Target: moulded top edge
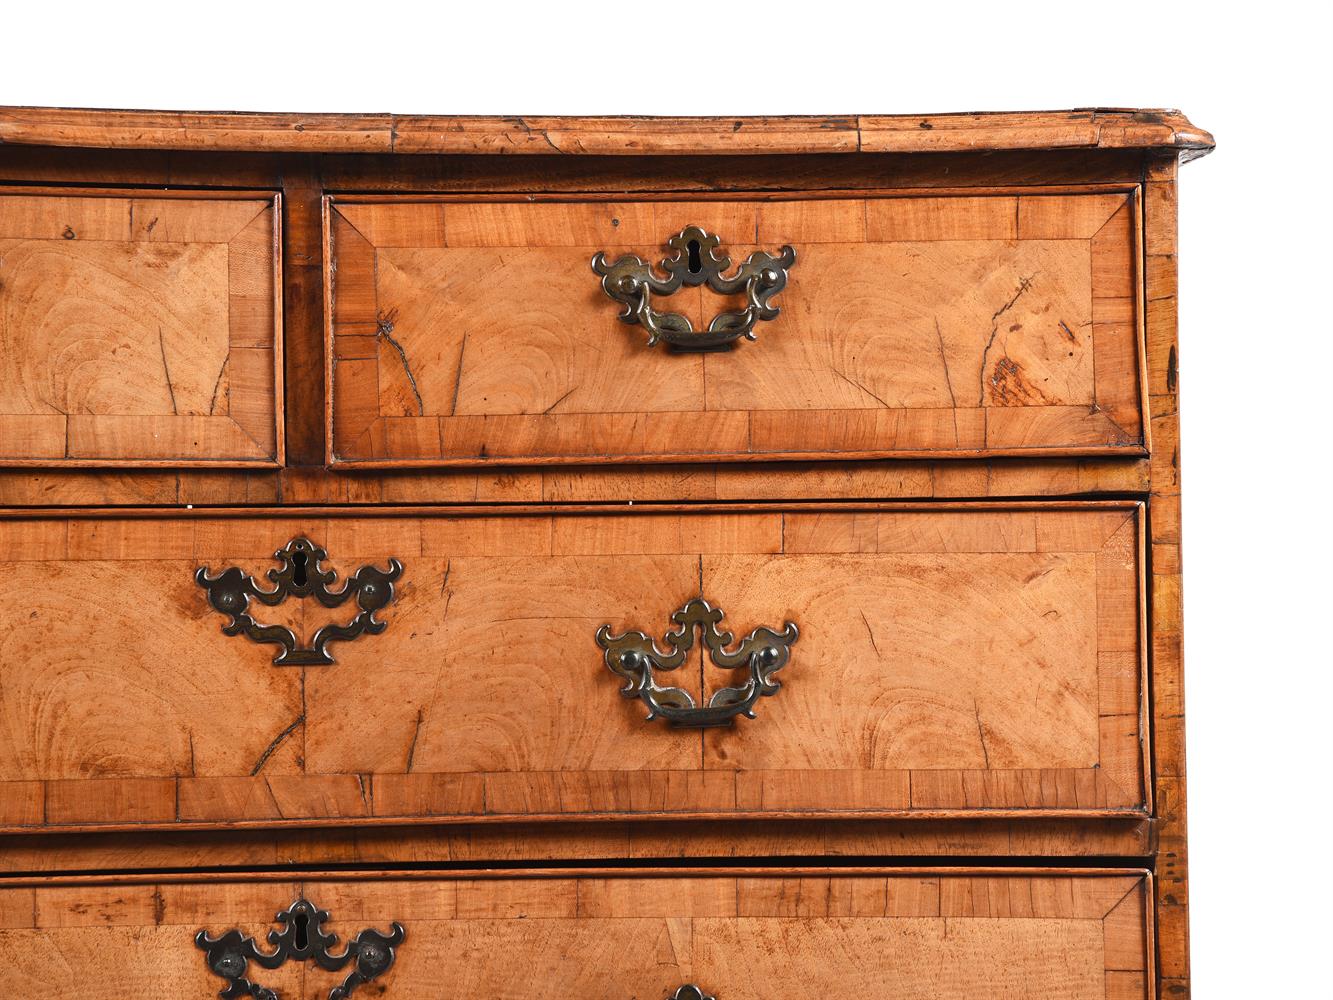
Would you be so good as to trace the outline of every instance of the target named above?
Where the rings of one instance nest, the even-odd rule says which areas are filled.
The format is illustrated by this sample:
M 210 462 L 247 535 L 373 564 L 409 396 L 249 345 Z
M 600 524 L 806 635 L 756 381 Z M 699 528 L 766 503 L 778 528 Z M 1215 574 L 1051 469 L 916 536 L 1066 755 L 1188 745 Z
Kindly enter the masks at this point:
M 315 153 L 669 155 L 948 152 L 1073 149 L 1175 149 L 1192 159 L 1213 149 L 1214 138 L 1177 111 L 1162 109 L 1082 109 L 1059 111 L 959 113 L 915 115 L 853 115 L 744 117 L 552 116 L 441 116 L 382 113 L 371 114 L 204 112 L 0 107 L 0 143 L 66 147 Z

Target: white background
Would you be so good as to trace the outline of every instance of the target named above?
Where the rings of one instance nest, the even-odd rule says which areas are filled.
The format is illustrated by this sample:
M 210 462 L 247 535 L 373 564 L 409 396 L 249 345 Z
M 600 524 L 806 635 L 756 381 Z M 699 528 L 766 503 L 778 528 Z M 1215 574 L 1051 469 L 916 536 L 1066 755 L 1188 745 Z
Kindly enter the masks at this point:
M 169 109 L 541 114 L 618 113 L 696 114 L 899 113 L 1118 106 L 1178 107 L 1218 138 L 1218 152 L 1182 170 L 1180 272 L 1192 925 L 1195 998 L 1333 997 L 1332 767 L 1333 710 L 1330 387 L 1333 382 L 1331 132 L 1333 21 L 1328 3 L 1205 4 L 940 3 L 899 10 L 888 4 L 754 0 L 604 2 L 595 5 L 490 5 L 322 4 L 51 4 L 38 16 L 9 5 L 0 24 L 0 104 Z

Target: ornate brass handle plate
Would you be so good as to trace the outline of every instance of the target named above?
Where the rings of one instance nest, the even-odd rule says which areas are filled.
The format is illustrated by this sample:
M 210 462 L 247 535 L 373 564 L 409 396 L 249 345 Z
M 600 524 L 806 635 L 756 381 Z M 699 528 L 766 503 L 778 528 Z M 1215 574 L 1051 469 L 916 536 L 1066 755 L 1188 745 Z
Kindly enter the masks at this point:
M 796 624 L 786 621 L 782 632 L 759 626 L 730 651 L 733 635 L 717 628 L 725 613 L 698 597 L 670 616 L 679 628 L 664 635 L 665 651 L 643 632 L 633 631 L 613 636 L 609 624 L 599 627 L 595 641 L 603 649 L 606 666 L 626 682 L 620 693 L 627 698 L 639 698 L 649 709 L 648 721 L 660 717 L 677 727 L 702 728 L 731 725 L 737 715 L 755 718 L 754 705 L 761 696 L 775 695 L 781 685 L 774 675 L 789 662 L 790 649 L 800 636 Z M 725 669 L 748 668 L 748 678 L 740 685 L 718 689 L 705 706 L 699 707 L 690 693 L 681 688 L 659 686 L 654 676 L 654 670 L 671 671 L 685 664 L 698 628 L 715 666 Z
M 234 928 L 214 938 L 201 928 L 195 936 L 195 946 L 204 951 L 208 968 L 228 983 L 218 995 L 225 1000 L 252 997 L 256 1000 L 278 1000 L 277 992 L 246 979 L 247 966 L 252 961 L 264 969 L 275 970 L 289 959 L 299 961 L 313 960 L 320 968 L 330 972 L 339 972 L 351 963 L 353 968 L 340 985 L 331 988 L 327 1000 L 346 1000 L 358 986 L 376 979 L 388 972 L 395 960 L 397 948 L 405 939 L 405 929 L 395 921 L 387 935 L 372 929 L 364 929 L 337 955 L 330 950 L 337 946 L 337 935 L 324 933 L 322 925 L 330 915 L 302 897 L 276 915 L 275 922 L 284 926 L 281 931 L 270 929 L 266 936 L 272 952 L 263 951 L 254 940 Z
M 346 580 L 340 591 L 327 589 L 338 574 L 320 567 L 328 553 L 305 538 L 296 538 L 273 554 L 281 568 L 266 571 L 273 588 L 265 588 L 234 565 L 213 577 L 205 566 L 196 570 L 195 581 L 206 590 L 210 606 L 232 619 L 222 630 L 227 635 L 244 634 L 254 642 L 275 644 L 282 648 L 272 661 L 274 665 L 329 665 L 335 662 L 326 649 L 330 641 L 348 641 L 362 634 L 380 634 L 388 625 L 374 616 L 394 599 L 394 582 L 402 575 L 403 565 L 391 557 L 387 571 L 364 565 Z M 293 631 L 285 626 L 260 624 L 248 611 L 252 597 L 267 606 L 277 606 L 290 595 L 302 599 L 313 596 L 324 608 L 337 608 L 354 597 L 360 611 L 345 625 L 334 623 L 323 625 L 315 634 L 308 648 L 302 648 Z
M 674 350 L 689 352 L 728 350 L 741 337 L 755 341 L 754 326 L 761 320 L 773 320 L 781 312 L 770 300 L 785 288 L 789 271 L 797 259 L 793 247 L 784 245 L 777 255 L 755 250 L 730 277 L 723 273 L 732 266 L 730 257 L 716 252 L 722 240 L 696 226 L 688 226 L 666 243 L 675 252 L 660 263 L 667 276 L 659 278 L 651 264 L 634 254 L 625 254 L 610 262 L 601 250 L 591 259 L 592 270 L 602 277 L 602 286 L 607 295 L 625 307 L 619 317 L 624 323 L 642 325 L 648 332 L 649 347 L 664 339 Z M 652 307 L 652 295 L 670 295 L 683 286 L 696 287 L 705 284 L 720 295 L 745 294 L 747 303 L 743 310 L 723 312 L 714 317 L 705 332 L 695 332 L 687 316 L 671 312 L 660 312 Z

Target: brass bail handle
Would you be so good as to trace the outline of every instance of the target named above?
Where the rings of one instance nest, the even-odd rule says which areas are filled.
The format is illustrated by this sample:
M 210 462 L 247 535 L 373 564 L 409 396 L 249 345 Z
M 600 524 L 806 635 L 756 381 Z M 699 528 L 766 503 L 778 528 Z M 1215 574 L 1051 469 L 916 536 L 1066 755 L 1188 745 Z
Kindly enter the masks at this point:
M 759 321 L 776 319 L 781 310 L 770 301 L 787 286 L 789 269 L 795 265 L 796 251 L 786 244 L 776 255 L 763 250 L 753 252 L 730 277 L 724 273 L 733 265 L 729 256 L 719 252 L 721 238 L 691 224 L 666 242 L 673 253 L 660 262 L 666 277 L 660 277 L 648 261 L 629 253 L 608 262 L 604 250 L 594 255 L 591 262 L 592 271 L 601 276 L 604 293 L 624 307 L 618 318 L 629 325 L 640 325 L 648 331 L 648 347 L 664 340 L 673 351 L 700 352 L 728 350 L 741 338 L 756 340 L 754 328 Z M 682 287 L 697 287 L 705 284 L 719 295 L 745 294 L 745 309 L 716 314 L 706 330 L 695 332 L 688 318 L 678 313 L 657 311 L 652 304 L 652 294 L 668 296 Z
M 620 692 L 625 698 L 638 699 L 649 709 L 648 720 L 661 717 L 673 726 L 684 728 L 711 728 L 731 725 L 739 715 L 755 718 L 755 705 L 760 697 L 775 695 L 782 685 L 775 675 L 789 662 L 792 646 L 800 636 L 796 624 L 788 620 L 780 632 L 766 627 L 757 628 L 732 649 L 733 634 L 718 627 L 725 613 L 702 598 L 695 598 L 670 616 L 676 628 L 664 636 L 665 650 L 643 632 L 633 631 L 613 635 L 609 625 L 600 626 L 595 637 L 608 669 L 625 682 Z M 699 705 L 686 689 L 659 685 L 654 672 L 676 670 L 687 662 L 697 629 L 714 665 L 722 669 L 747 671 L 741 684 L 718 689 L 705 705 Z

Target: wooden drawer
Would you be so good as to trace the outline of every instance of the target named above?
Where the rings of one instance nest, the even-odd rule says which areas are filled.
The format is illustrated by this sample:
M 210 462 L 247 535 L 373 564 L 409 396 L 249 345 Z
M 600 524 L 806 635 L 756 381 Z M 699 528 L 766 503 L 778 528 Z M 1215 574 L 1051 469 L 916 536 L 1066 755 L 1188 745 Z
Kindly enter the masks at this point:
M 1094 190 L 1083 192 L 717 201 L 451 201 L 341 197 L 326 200 L 331 395 L 329 460 L 341 464 L 426 466 L 486 463 L 812 459 L 924 456 L 1143 454 L 1137 190 Z M 644 328 L 624 325 L 588 260 L 597 251 L 661 261 L 667 241 L 692 225 L 717 235 L 736 265 L 757 248 L 776 255 L 787 244 L 797 253 L 785 287 L 771 301 L 782 313 L 724 352 L 682 353 L 648 345 Z M 699 331 L 720 311 L 744 308 L 744 298 L 688 286 L 653 299 L 655 309 L 679 312 Z
M 301 899 L 327 915 L 317 923 L 306 913 L 304 931 L 337 934 L 325 951 L 341 955 L 346 942 L 380 946 L 367 929 L 398 943 L 353 995 L 408 999 L 438 997 L 443 982 L 455 996 L 533 1000 L 715 997 L 719 1000 L 757 1000 L 781 996 L 856 996 L 886 1000 L 1148 1000 L 1152 992 L 1152 926 L 1146 911 L 1151 878 L 1144 871 L 864 870 L 664 872 L 404 873 L 366 877 L 254 875 L 57 879 L 0 888 L 0 995 L 45 1000 L 116 1000 L 129 996 L 209 997 L 228 983 L 207 966 L 250 938 L 271 954 L 266 932 L 288 930 L 286 961 L 269 971 L 250 958 L 241 974 L 287 999 L 322 1000 L 349 975 L 353 963 L 325 972 L 312 956 L 290 955 L 299 909 L 286 926 L 269 921 Z M 234 928 L 239 934 L 210 951 L 206 947 Z M 690 983 L 702 994 L 679 991 Z
M 7 189 L 0 193 L 0 465 L 272 465 L 282 461 L 278 280 L 278 218 L 275 195 L 63 190 L 48 192 Z
M 623 511 L 572 509 L 357 514 L 342 508 L 239 513 L 131 512 L 9 515 L 0 525 L 11 599 L 0 608 L 1 827 L 6 830 L 628 817 L 963 816 L 1143 816 L 1148 806 L 1142 628 L 1142 508 L 1129 502 L 987 505 L 843 505 Z M 655 683 L 691 690 L 780 682 L 732 726 L 699 730 L 646 720 L 645 702 L 624 697 L 621 632 L 663 636 L 676 613 L 702 593 L 738 638 L 768 627 L 737 670 L 707 669 L 700 644 L 678 672 L 653 671 Z M 269 608 L 251 598 L 249 613 L 311 642 L 318 626 L 375 614 L 367 633 L 326 647 L 336 665 L 274 666 L 273 656 L 304 657 L 223 633 L 227 588 L 251 573 L 268 589 L 280 578 L 274 552 L 303 537 L 328 550 L 327 566 L 378 589 L 357 591 L 335 611 L 295 595 Z M 788 648 L 769 676 L 761 646 Z M 298 550 L 289 549 L 286 581 L 297 583 Z M 397 558 L 402 574 L 392 582 L 361 565 L 389 570 Z

